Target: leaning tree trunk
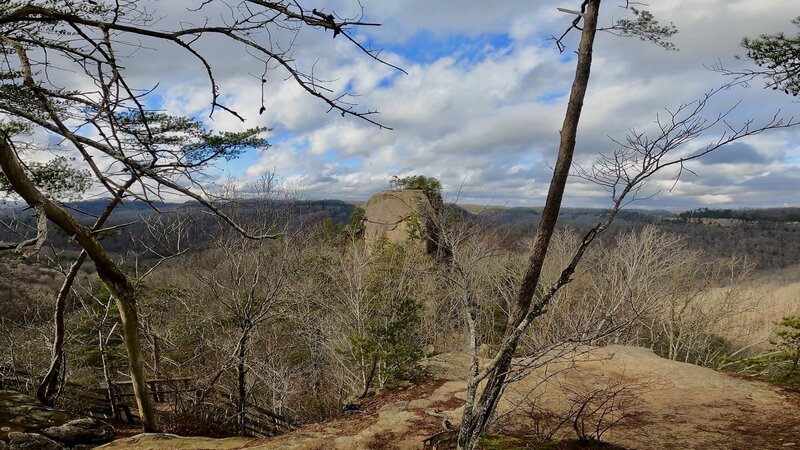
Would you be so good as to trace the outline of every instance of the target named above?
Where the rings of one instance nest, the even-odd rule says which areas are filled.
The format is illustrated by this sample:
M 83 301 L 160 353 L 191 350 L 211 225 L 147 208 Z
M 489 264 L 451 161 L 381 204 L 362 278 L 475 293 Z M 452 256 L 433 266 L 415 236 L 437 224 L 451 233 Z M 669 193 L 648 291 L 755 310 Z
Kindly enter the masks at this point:
M 76 261 L 72 264 L 56 297 L 54 319 L 54 337 L 52 349 L 52 358 L 50 367 L 38 386 L 36 394 L 39 401 L 46 406 L 53 406 L 59 391 L 59 380 L 65 375 L 64 344 L 65 331 L 64 320 L 64 315 L 67 297 L 68 297 L 75 279 L 79 271 L 87 256 L 86 252 L 82 251 Z
M 145 432 L 157 432 L 158 428 L 152 403 L 148 392 L 140 341 L 135 288 L 132 282 L 105 251 L 97 238 L 89 228 L 78 223 L 73 216 L 44 196 L 31 181 L 23 170 L 12 148 L 6 140 L 0 138 L 0 168 L 14 191 L 29 205 L 43 210 L 47 218 L 58 226 L 79 244 L 95 264 L 99 276 L 115 300 L 119 312 L 135 397 Z
M 54 334 L 51 365 L 37 388 L 37 399 L 46 406 L 53 406 L 59 391 L 59 379 L 65 376 L 64 347 L 65 335 L 64 316 L 66 301 L 77 276 L 88 255 L 83 249 L 69 269 L 56 298 L 54 317 Z M 95 222 L 92 231 L 99 230 L 119 203 L 126 190 L 135 182 L 136 178 L 132 177 L 117 191 L 115 196 Z
M 497 364 L 487 377 L 487 383 L 479 399 L 472 408 L 465 408 L 458 436 L 458 446 L 462 449 L 472 449 L 476 448 L 487 429 L 507 384 L 506 380 L 519 339 L 512 333 L 526 318 L 529 314 L 551 237 L 554 231 L 571 166 L 576 142 L 577 129 L 589 80 L 594 39 L 596 32 L 600 0 L 587 0 L 583 19 L 583 29 L 579 46 L 576 72 L 562 128 L 560 132 L 560 146 L 544 209 L 535 234 L 527 269 L 519 288 L 517 298 L 504 333 L 506 337 L 499 350 L 500 355 Z

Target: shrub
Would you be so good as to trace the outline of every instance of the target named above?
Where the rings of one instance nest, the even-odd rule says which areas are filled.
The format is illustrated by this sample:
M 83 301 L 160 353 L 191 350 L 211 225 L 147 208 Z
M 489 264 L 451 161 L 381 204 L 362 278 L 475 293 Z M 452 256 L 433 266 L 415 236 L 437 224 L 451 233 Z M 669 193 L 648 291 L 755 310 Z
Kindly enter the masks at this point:
M 789 316 L 784 318 L 776 324 L 780 327 L 770 341 L 771 347 L 766 353 L 739 361 L 740 369 L 744 372 L 787 384 L 796 388 L 800 388 L 800 316 Z

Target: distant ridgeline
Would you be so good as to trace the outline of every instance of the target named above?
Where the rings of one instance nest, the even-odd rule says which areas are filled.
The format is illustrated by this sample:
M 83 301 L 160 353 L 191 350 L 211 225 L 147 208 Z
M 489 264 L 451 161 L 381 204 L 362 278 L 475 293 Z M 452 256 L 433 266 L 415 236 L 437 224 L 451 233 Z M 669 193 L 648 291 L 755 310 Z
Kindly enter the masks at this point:
M 159 213 L 177 213 L 191 218 L 187 237 L 195 248 L 204 245 L 213 234 L 209 231 L 220 225 L 213 214 L 207 214 L 206 208 L 195 202 L 175 203 L 157 201 L 150 203 L 138 200 L 128 200 L 123 205 L 118 205 L 106 223 L 106 227 L 120 226 L 102 236 L 106 249 L 113 253 L 122 253 L 133 248 L 135 244 L 133 238 L 147 236 L 147 229 L 141 218 L 147 219 Z M 290 219 L 307 222 L 327 220 L 339 226 L 345 225 L 357 207 L 354 203 L 350 203 L 338 200 L 317 200 L 309 201 L 287 200 L 271 200 L 268 207 L 278 209 L 290 206 L 298 213 Z M 64 203 L 63 206 L 73 212 L 77 220 L 90 227 L 109 203 L 110 199 L 99 199 Z M 0 209 L 0 221 L 12 224 L 18 222 L 16 228 L 21 232 L 27 232 L 36 227 L 33 212 L 29 209 L 18 208 L 7 204 L 6 208 Z M 48 237 L 56 249 L 79 250 L 69 237 L 64 235 L 51 223 L 52 231 Z M 248 211 L 252 211 L 255 218 L 258 200 L 245 200 L 235 203 L 246 220 Z M 10 227 L 0 227 L 0 241 L 14 242 L 20 239 Z M 221 209 L 226 210 L 225 205 L 220 205 Z
M 784 208 L 744 209 L 718 209 L 700 208 L 693 210 L 683 212 L 677 215 L 679 219 L 687 221 L 691 219 L 726 219 L 739 220 L 747 222 L 761 221 L 772 222 L 800 222 L 800 208 L 794 207 L 788 207 Z
M 735 253 L 729 248 L 732 241 L 756 257 L 761 267 L 779 267 L 796 260 L 800 250 L 800 207 L 755 209 L 717 209 L 701 208 L 676 214 L 665 210 L 623 209 L 615 222 L 614 229 L 622 230 L 647 224 L 657 224 L 671 232 L 685 236 L 699 248 L 712 249 L 714 254 L 725 256 Z M 270 201 L 270 207 L 280 208 L 290 206 L 294 211 L 291 217 L 306 224 L 321 223 L 334 235 L 346 229 L 363 225 L 365 231 L 369 220 L 375 225 L 382 223 L 382 231 L 370 230 L 368 241 L 378 233 L 393 229 L 390 233 L 396 237 L 427 230 L 429 223 L 419 219 L 436 203 L 442 207 L 441 197 L 428 195 L 438 191 L 415 178 L 410 186 L 399 186 L 382 194 L 383 207 L 363 220 L 365 204 L 338 200 L 292 200 Z M 193 247 L 203 246 L 213 234 L 208 231 L 219 225 L 214 217 L 196 202 L 177 203 L 155 202 L 151 205 L 143 201 L 129 200 L 117 208 L 106 224 L 110 227 L 125 225 L 104 234 L 102 238 L 109 251 L 120 254 L 132 249 L 137 245 L 132 237 L 147 236 L 147 228 L 140 220 L 161 212 L 179 212 L 192 218 L 188 237 Z M 503 230 L 512 240 L 530 236 L 540 217 L 541 207 L 488 207 L 480 205 L 446 206 L 461 215 L 485 222 L 490 227 Z M 609 212 L 604 209 L 578 208 L 562 208 L 559 217 L 559 226 L 571 226 L 580 231 L 593 226 Z M 108 203 L 109 198 L 65 203 L 65 207 L 75 211 L 76 219 L 90 226 Z M 0 220 L 9 223 L 12 218 L 22 222 L 16 229 L 25 234 L 34 228 L 33 212 L 7 203 L 0 211 Z M 51 225 L 50 240 L 57 249 L 79 250 L 68 236 L 62 234 Z M 19 237 L 10 227 L 0 227 L 0 241 L 16 242 Z M 395 216 L 404 216 L 416 209 L 417 223 L 400 224 Z M 258 209 L 255 199 L 237 203 L 241 213 Z M 731 231 L 743 227 L 741 235 L 720 234 L 721 228 Z M 783 243 L 779 246 L 765 245 L 776 239 Z M 709 227 L 699 227 L 694 224 L 716 225 Z M 354 218 L 359 224 L 350 223 Z

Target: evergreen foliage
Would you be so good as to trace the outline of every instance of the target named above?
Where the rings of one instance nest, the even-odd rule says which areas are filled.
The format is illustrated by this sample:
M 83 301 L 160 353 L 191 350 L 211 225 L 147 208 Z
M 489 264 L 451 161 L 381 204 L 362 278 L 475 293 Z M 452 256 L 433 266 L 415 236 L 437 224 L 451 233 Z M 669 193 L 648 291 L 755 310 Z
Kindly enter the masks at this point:
M 422 302 L 412 296 L 414 289 L 397 289 L 396 280 L 402 278 L 402 272 L 413 255 L 411 250 L 401 245 L 384 240 L 378 242 L 373 249 L 373 261 L 366 279 L 366 290 L 370 308 L 374 313 L 363 329 L 351 335 L 349 339 L 355 355 L 366 361 L 372 376 L 382 384 L 409 376 L 416 362 L 423 356 L 423 344 L 420 313 Z
M 751 358 L 747 358 L 741 361 L 745 372 L 753 373 L 800 389 L 800 316 L 790 316 L 784 318 L 776 324 L 780 327 L 770 342 L 771 346 L 770 350 L 763 354 Z
M 762 34 L 757 38 L 743 38 L 741 44 L 747 51 L 746 56 L 755 62 L 761 69 L 757 72 L 768 79 L 767 86 L 774 90 L 781 90 L 790 95 L 797 96 L 800 91 L 800 31 L 794 37 L 788 36 L 782 32 L 772 34 Z M 800 16 L 791 21 L 800 28 Z
M 671 22 L 667 25 L 663 25 L 648 11 L 631 7 L 630 10 L 634 15 L 633 19 L 622 18 L 617 21 L 614 28 L 621 36 L 632 37 L 637 37 L 643 41 L 648 41 L 661 47 L 666 50 L 677 51 L 677 47 L 668 39 L 676 34 L 678 30 Z
M 355 237 L 361 237 L 364 235 L 365 227 L 364 223 L 365 219 L 365 210 L 360 207 L 356 207 L 351 214 L 348 223 L 345 227 L 345 232 Z
M 46 162 L 33 161 L 29 162 L 24 166 L 28 175 L 33 183 L 48 197 L 59 200 L 73 200 L 78 198 L 91 186 L 91 175 L 89 171 L 76 168 L 69 162 L 72 160 L 60 155 Z M 0 121 L 0 137 L 9 138 L 17 136 L 29 136 L 32 129 L 31 125 L 16 121 Z M 13 190 L 4 174 L 0 171 L 0 195 L 8 196 L 13 194 Z M 23 145 L 21 149 L 30 150 L 28 145 Z
M 59 156 L 51 160 L 43 163 L 39 162 L 31 162 L 27 164 L 28 175 L 36 186 L 46 195 L 51 198 L 61 200 L 77 199 L 86 191 L 91 184 L 90 171 L 75 168 L 71 165 L 66 157 Z M 4 174 L 0 173 L 0 193 L 7 196 L 13 194 L 13 190 Z
M 389 183 L 394 189 L 403 190 L 414 190 L 412 189 L 422 190 L 428 198 L 432 205 L 436 208 L 442 205 L 443 202 L 441 181 L 434 177 L 429 177 L 422 175 L 413 175 L 404 177 L 393 176 Z

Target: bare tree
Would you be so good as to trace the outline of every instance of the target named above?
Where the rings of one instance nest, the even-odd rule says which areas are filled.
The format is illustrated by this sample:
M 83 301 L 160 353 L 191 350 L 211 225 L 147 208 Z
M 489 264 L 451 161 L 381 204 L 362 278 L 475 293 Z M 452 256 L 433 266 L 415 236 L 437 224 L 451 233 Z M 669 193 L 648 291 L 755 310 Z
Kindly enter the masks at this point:
M 276 186 L 274 175 L 269 174 L 249 188 L 250 198 L 245 202 L 232 186 L 226 197 L 231 198 L 230 213 L 240 224 L 248 221 L 261 228 L 264 233 L 279 233 L 281 238 L 273 240 L 250 240 L 231 230 L 223 228 L 203 256 L 194 275 L 215 301 L 219 302 L 225 314 L 223 321 L 233 320 L 236 331 L 234 352 L 210 378 L 203 390 L 200 401 L 207 396 L 226 371 L 235 365 L 236 373 L 236 393 L 237 423 L 240 434 L 245 434 L 245 425 L 251 380 L 248 376 L 254 336 L 262 325 L 278 315 L 280 308 L 290 307 L 284 303 L 290 279 L 299 258 L 303 228 L 295 222 L 288 194 Z
M 570 282 L 580 261 L 599 234 L 608 228 L 622 207 L 635 198 L 646 181 L 664 169 L 675 168 L 680 176 L 687 162 L 701 157 L 734 141 L 772 129 L 797 125 L 794 118 L 783 119 L 777 114 L 760 125 L 749 119 L 739 126 L 729 123 L 730 109 L 712 118 L 705 118 L 704 110 L 712 97 L 733 87 L 729 84 L 711 91 L 698 100 L 688 103 L 657 117 L 655 130 L 651 133 L 632 130 L 625 139 L 614 141 L 620 146 L 612 155 L 602 155 L 592 168 L 584 170 L 579 168 L 577 174 L 607 189 L 611 195 L 613 205 L 606 219 L 591 229 L 582 239 L 554 282 L 542 285 L 541 273 L 554 230 L 567 180 L 571 172 L 578 125 L 590 74 L 592 51 L 599 13 L 600 0 L 587 0 L 582 3 L 581 11 L 570 29 L 575 28 L 582 20 L 582 32 L 579 46 L 576 72 L 561 133 L 560 147 L 545 205 L 534 238 L 525 273 L 519 285 L 505 332 L 495 355 L 483 364 L 478 356 L 475 334 L 471 333 L 472 364 L 463 416 L 458 435 L 458 447 L 468 449 L 476 448 L 491 422 L 506 386 L 520 370 L 512 368 L 513 357 L 523 335 L 533 321 L 547 312 L 551 302 L 562 287 Z M 680 149 L 718 127 L 722 129 L 714 141 L 687 155 L 680 155 Z M 479 396 L 479 384 L 486 383 Z M 643 29 L 645 37 L 649 30 Z
M 495 411 L 504 387 L 508 371 L 522 331 L 527 327 L 532 310 L 532 303 L 550 239 L 554 230 L 571 165 L 574 151 L 578 124 L 589 79 L 594 38 L 596 34 L 600 0 L 583 1 L 580 16 L 574 21 L 575 26 L 583 16 L 583 29 L 579 46 L 577 68 L 562 129 L 558 156 L 546 201 L 535 236 L 527 271 L 521 283 L 513 311 L 509 316 L 507 339 L 490 365 L 481 372 L 476 342 L 469 342 L 474 356 L 467 392 L 467 399 L 457 441 L 460 448 L 471 449 L 478 445 Z M 489 376 L 488 382 L 480 398 L 476 403 L 478 384 Z
M 331 282 L 323 308 L 328 318 L 321 327 L 325 337 L 324 345 L 343 373 L 342 382 L 351 397 L 363 398 L 374 388 L 382 388 L 390 381 L 406 374 L 421 355 L 424 341 L 420 328 L 420 310 L 432 284 L 424 284 L 427 259 L 421 250 L 411 245 L 403 245 L 380 240 L 369 251 L 361 240 L 347 236 L 348 241 L 327 268 L 327 275 Z
M 264 67 L 264 83 L 267 71 L 280 70 L 312 96 L 319 98 L 329 109 L 374 123 L 371 111 L 357 110 L 348 93 L 335 92 L 312 73 L 299 68 L 290 50 L 270 39 L 270 31 L 284 30 L 294 34 L 304 27 L 330 31 L 334 37 L 341 35 L 380 63 L 377 53 L 359 44 L 350 34 L 353 27 L 375 25 L 355 19 L 340 19 L 332 13 L 305 9 L 293 1 L 244 0 L 234 4 L 213 0 L 204 2 L 195 10 L 190 10 L 173 29 L 160 29 L 156 19 L 137 1 L 89 2 L 71 0 L 62 2 L 7 2 L 0 6 L 0 111 L 12 120 L 45 135 L 57 136 L 75 153 L 100 186 L 117 200 L 126 195 L 150 202 L 171 191 L 199 202 L 244 236 L 255 239 L 275 238 L 273 234 L 255 235 L 232 220 L 204 192 L 200 176 L 205 168 L 219 160 L 233 158 L 247 148 L 266 146 L 260 127 L 238 133 L 211 133 L 200 122 L 146 110 L 146 97 L 152 90 L 130 84 L 124 60 L 129 48 L 144 48 L 143 40 L 174 46 L 199 62 L 209 82 L 212 115 L 218 108 L 241 119 L 241 115 L 223 103 L 214 68 L 197 44 L 204 37 L 215 36 L 246 50 Z M 102 247 L 95 230 L 81 223 L 37 184 L 17 130 L 5 126 L 0 141 L 0 168 L 11 191 L 35 210 L 39 225 L 35 240 L 18 243 L 11 248 L 40 247 L 45 238 L 48 220 L 74 238 L 97 267 L 97 272 L 118 304 L 135 394 L 145 431 L 156 431 L 158 427 L 145 382 L 134 284 Z M 42 385 L 44 400 L 56 372 L 51 369 Z M 70 81 L 54 75 L 57 70 L 71 71 L 77 75 Z M 209 16 L 203 12 L 213 8 L 225 8 L 226 14 Z M 60 349 L 54 348 L 53 367 L 58 367 Z M 135 178 L 134 185 L 126 185 L 131 177 Z

